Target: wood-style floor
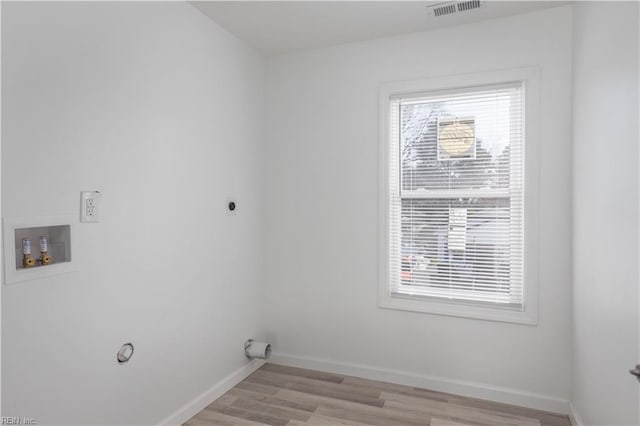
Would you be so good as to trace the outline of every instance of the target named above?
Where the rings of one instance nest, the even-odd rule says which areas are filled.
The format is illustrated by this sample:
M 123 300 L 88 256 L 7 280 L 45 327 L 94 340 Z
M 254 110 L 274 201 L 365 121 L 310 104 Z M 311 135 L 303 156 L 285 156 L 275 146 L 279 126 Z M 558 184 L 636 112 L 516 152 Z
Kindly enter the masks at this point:
M 233 426 L 271 425 L 276 426 L 320 425 L 329 426 L 333 425 L 420 426 L 571 426 L 568 417 L 550 413 L 421 389 L 352 377 L 282 366 L 273 364 L 266 364 L 187 422 L 187 426 L 208 426 L 212 425 Z

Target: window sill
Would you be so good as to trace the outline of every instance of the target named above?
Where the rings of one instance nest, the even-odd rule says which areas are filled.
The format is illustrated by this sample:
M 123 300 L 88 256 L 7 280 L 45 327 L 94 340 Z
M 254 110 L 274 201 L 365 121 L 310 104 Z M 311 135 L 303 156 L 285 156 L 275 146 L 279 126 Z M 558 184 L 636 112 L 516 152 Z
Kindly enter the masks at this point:
M 475 304 L 473 302 L 440 300 L 400 295 L 383 294 L 379 296 L 378 307 L 386 309 L 391 309 L 458 317 L 483 320 L 529 325 L 536 326 L 538 321 L 537 314 L 537 310 L 531 308 L 523 310 L 518 310 L 507 307 L 491 306 Z

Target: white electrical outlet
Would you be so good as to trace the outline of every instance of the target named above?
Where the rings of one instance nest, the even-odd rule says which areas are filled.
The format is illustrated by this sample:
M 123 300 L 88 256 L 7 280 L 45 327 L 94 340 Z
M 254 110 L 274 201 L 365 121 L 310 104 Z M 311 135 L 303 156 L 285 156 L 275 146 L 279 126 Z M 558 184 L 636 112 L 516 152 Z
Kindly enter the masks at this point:
M 99 222 L 99 213 L 100 197 L 101 195 L 99 191 L 83 191 L 81 194 L 81 222 Z

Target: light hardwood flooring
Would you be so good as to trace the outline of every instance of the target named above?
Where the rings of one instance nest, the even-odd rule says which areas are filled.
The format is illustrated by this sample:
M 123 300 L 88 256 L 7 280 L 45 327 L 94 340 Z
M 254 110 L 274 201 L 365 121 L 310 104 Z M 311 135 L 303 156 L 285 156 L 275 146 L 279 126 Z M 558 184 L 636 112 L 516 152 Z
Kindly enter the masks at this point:
M 262 425 L 285 426 L 313 425 L 320 426 L 362 426 L 366 425 L 389 426 L 571 426 L 568 417 L 556 414 L 410 387 L 346 376 L 271 364 L 266 364 L 187 422 L 186 426 L 249 426 Z

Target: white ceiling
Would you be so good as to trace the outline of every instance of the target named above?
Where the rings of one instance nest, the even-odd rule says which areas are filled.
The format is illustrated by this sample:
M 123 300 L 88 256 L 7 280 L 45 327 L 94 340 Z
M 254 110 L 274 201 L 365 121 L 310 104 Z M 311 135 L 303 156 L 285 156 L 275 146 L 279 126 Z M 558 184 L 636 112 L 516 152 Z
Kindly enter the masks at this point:
M 517 14 L 557 6 L 568 3 L 564 1 L 484 1 L 481 8 L 436 18 L 426 7 L 439 1 L 423 1 L 284 1 L 193 1 L 193 5 L 230 32 L 264 54 L 271 55 L 396 35 L 421 31 Z

